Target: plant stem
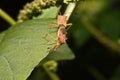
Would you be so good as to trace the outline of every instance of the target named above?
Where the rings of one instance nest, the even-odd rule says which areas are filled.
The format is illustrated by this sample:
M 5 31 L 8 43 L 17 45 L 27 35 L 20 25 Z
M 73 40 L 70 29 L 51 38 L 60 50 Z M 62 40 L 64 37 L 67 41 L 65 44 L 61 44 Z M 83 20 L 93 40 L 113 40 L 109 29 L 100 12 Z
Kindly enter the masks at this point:
M 15 23 L 17 22 L 4 11 L 0 8 L 0 17 L 1 17 L 11 25 L 17 24 Z
M 100 42 L 109 48 L 110 48 L 115 51 L 119 53 L 120 53 L 120 45 L 118 44 L 116 44 L 118 43 L 111 40 L 105 36 L 98 30 L 90 23 L 88 18 L 86 16 L 82 16 L 81 19 L 82 22 L 85 26 L 88 31 Z
M 57 62 L 55 61 L 49 61 L 45 63 L 44 62 L 43 67 L 44 69 L 46 73 L 47 73 L 51 80 L 61 80 L 59 78 L 54 71 L 51 71 L 50 68 L 54 69 L 55 70 L 56 70 L 57 64 Z
M 76 5 L 75 3 L 69 3 L 69 5 L 67 7 L 66 12 L 65 10 L 64 16 L 67 16 L 67 20 L 68 20 L 74 9 Z

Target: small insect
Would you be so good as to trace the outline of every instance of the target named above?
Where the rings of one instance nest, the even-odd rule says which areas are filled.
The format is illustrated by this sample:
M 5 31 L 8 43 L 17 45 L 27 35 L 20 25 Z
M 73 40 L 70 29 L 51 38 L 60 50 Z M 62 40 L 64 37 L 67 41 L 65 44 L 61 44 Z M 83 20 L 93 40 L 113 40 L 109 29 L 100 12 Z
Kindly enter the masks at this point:
M 66 27 L 70 26 L 68 27 L 72 26 L 72 23 L 67 24 L 67 16 L 59 15 L 58 16 L 58 21 L 57 25 L 59 26 L 58 31 L 57 43 L 56 44 L 54 48 L 54 50 L 55 50 L 60 47 L 61 44 L 65 44 L 67 39 L 66 34 L 67 36 L 67 31 Z

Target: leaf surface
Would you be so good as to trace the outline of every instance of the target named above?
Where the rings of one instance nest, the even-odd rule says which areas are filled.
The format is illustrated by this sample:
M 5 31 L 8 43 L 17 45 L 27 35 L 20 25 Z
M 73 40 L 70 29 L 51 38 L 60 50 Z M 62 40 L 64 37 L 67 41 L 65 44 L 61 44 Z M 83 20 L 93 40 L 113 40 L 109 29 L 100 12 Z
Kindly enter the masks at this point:
M 36 65 L 44 58 L 48 55 L 50 49 L 54 47 L 56 43 L 57 31 L 57 27 L 53 28 L 52 27 L 52 31 L 54 31 L 54 33 L 51 33 L 49 37 L 48 35 L 45 39 L 45 35 L 48 34 L 50 25 L 52 23 L 57 21 L 54 19 L 34 19 L 36 20 L 32 20 L 22 23 L 23 24 L 18 24 L 13 27 L 12 27 L 7 31 L 2 40 L 0 46 L 0 80 L 26 80 L 26 79 L 30 74 Z
M 34 19 L 49 18 L 56 18 L 57 13 L 58 14 L 60 7 L 51 7 L 47 9 L 44 9 L 42 14 L 35 18 Z
M 70 60 L 75 58 L 75 56 L 71 50 L 67 45 L 68 44 L 64 44 L 59 47 L 61 48 L 59 48 L 55 51 L 51 53 L 44 59 L 42 60 L 58 60 L 56 61 L 61 60 Z

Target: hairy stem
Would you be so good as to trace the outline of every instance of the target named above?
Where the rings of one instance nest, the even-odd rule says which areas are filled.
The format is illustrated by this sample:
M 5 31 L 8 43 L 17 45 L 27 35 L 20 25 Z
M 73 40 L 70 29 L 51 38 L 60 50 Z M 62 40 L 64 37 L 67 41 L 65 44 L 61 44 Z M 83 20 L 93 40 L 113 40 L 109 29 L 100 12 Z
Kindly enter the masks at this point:
M 4 11 L 1 9 L 0 10 L 0 17 L 1 17 L 11 25 L 17 24 L 16 23 L 16 21 Z

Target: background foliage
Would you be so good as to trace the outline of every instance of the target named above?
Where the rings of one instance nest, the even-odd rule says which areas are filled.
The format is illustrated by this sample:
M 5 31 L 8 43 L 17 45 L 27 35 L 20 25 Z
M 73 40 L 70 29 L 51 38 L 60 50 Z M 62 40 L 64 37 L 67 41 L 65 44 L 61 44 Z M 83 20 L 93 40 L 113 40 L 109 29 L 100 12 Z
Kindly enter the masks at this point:
M 67 39 L 68 46 L 66 45 L 62 45 L 59 50 L 50 54 L 46 53 L 48 48 L 48 47 L 52 47 L 56 44 L 54 42 L 52 45 L 46 44 L 45 45 L 42 50 L 38 51 L 40 47 L 39 45 L 35 47 L 34 45 L 39 44 L 42 42 L 48 42 L 45 40 L 40 40 L 43 39 L 42 35 L 39 30 L 43 30 L 43 34 L 47 34 L 49 27 L 48 25 L 53 22 L 56 22 L 55 18 L 59 11 L 59 8 L 62 13 L 64 12 L 67 5 L 60 2 L 58 3 L 61 7 L 57 7 L 54 5 L 47 5 L 47 7 L 42 7 L 42 14 L 40 9 L 40 14 L 36 14 L 37 16 L 38 17 L 34 16 L 31 21 L 26 21 L 20 24 L 18 24 L 12 27 L 0 17 L 0 29 L 1 30 L 0 37 L 1 43 L 0 43 L 0 70 L 3 70 L 2 74 L 4 73 L 8 76 L 2 75 L 0 71 L 0 80 L 12 80 L 14 79 L 10 79 L 12 74 L 9 74 L 9 68 L 4 68 L 8 66 L 4 66 L 2 65 L 6 65 L 4 61 L 4 57 L 1 57 L 1 56 L 5 56 L 7 55 L 10 60 L 8 60 L 8 63 L 12 64 L 11 60 L 13 61 L 21 60 L 17 62 L 25 62 L 20 64 L 13 62 L 12 68 L 16 70 L 14 71 L 12 75 L 14 76 L 18 76 L 20 77 L 16 79 L 18 80 L 24 80 L 29 76 L 28 80 L 49 80 L 53 79 L 54 80 L 58 80 L 59 78 L 62 80 L 79 80 L 77 79 L 86 80 L 120 80 L 120 41 L 120 7 L 119 5 L 120 1 L 118 0 L 81 0 L 76 3 L 76 6 L 69 20 L 69 22 L 73 24 L 73 25 L 68 31 L 68 41 Z M 31 0 L 21 1 L 22 0 L 12 1 L 5 0 L 0 2 L 0 7 L 10 15 L 17 21 L 17 16 L 19 12 L 19 10 L 23 8 L 23 7 L 27 2 L 31 2 Z M 22 45 L 22 47 L 17 47 L 19 43 L 17 43 L 21 40 L 24 40 L 24 38 L 29 38 L 30 42 L 26 42 L 27 45 Z M 18 42 L 17 40 L 16 43 L 9 41 L 13 39 L 18 37 L 20 36 L 23 38 L 18 38 Z M 53 28 L 54 34 L 51 34 L 56 38 L 55 34 L 57 34 L 57 28 Z M 20 66 L 16 68 L 14 63 L 16 63 L 16 65 L 20 65 L 25 66 L 22 70 Z M 28 50 L 26 56 L 25 55 L 26 52 L 21 48 L 25 47 Z M 15 72 L 18 70 L 16 69 L 21 70 L 22 72 L 22 76 L 19 72 Z M 76 55 L 75 59 L 73 59 L 74 57 L 73 53 Z M 32 66 L 32 68 L 28 67 L 28 64 Z M 29 52 L 31 52 L 31 56 L 29 56 Z M 14 54 L 15 55 L 11 58 L 12 54 Z M 6 76 L 2 79 L 1 76 Z M 44 29 L 39 29 L 39 28 L 43 28 Z M 69 46 L 70 48 L 67 47 Z M 40 55 L 43 54 L 42 56 Z M 30 57 L 25 57 L 28 56 Z M 39 61 L 42 60 L 41 62 Z M 62 61 L 65 60 L 67 61 Z M 58 75 L 55 74 L 57 73 Z

